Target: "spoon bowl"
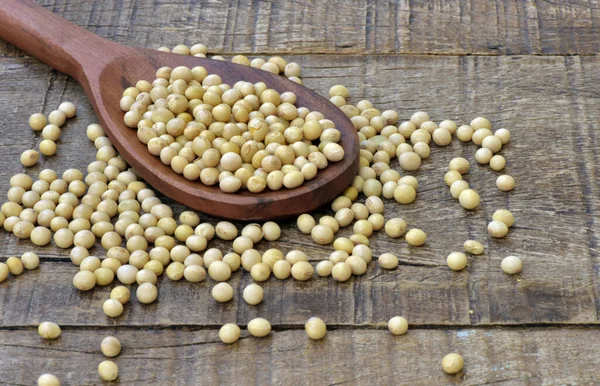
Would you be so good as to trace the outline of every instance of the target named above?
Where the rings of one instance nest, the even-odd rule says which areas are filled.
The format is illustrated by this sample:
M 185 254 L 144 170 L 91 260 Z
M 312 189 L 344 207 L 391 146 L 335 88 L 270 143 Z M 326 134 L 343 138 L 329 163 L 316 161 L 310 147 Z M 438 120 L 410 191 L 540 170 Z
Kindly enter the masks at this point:
M 356 129 L 343 112 L 320 95 L 283 77 L 249 67 L 228 62 L 167 53 L 155 50 L 124 46 L 101 38 L 57 16 L 28 0 L 1 0 L 0 5 L 0 37 L 62 72 L 72 76 L 83 86 L 107 135 L 122 157 L 152 186 L 167 196 L 189 207 L 208 214 L 235 220 L 260 220 L 284 218 L 310 211 L 332 200 L 351 184 L 358 168 L 359 149 Z M 320 111 L 328 119 L 332 120 L 341 134 L 340 144 L 344 149 L 345 155 L 343 160 L 329 165 L 318 172 L 316 177 L 297 188 L 274 191 L 267 190 L 258 194 L 242 191 L 232 194 L 222 192 L 217 186 L 207 186 L 198 181 L 190 181 L 177 174 L 148 151 L 146 146 L 138 140 L 136 130 L 127 127 L 123 121 L 124 113 L 120 108 L 119 102 L 124 89 L 135 84 L 139 80 L 154 81 L 157 68 L 167 66 L 171 67 L 184 66 L 191 67 L 204 66 L 209 73 L 219 75 L 225 83 L 232 85 L 238 81 L 263 82 L 270 88 L 283 92 L 290 91 L 296 94 L 298 107 L 306 107 L 313 111 Z

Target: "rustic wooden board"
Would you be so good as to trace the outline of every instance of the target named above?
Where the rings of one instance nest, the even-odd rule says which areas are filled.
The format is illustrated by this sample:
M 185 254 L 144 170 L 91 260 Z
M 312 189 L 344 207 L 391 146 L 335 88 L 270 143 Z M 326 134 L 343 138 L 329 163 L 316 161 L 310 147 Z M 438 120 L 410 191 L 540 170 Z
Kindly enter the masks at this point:
M 598 224 L 592 219 L 600 204 L 598 189 L 598 152 L 595 147 L 594 114 L 599 102 L 593 96 L 599 92 L 591 74 L 599 70 L 597 58 L 527 57 L 413 57 L 297 56 L 311 75 L 305 82 L 323 93 L 343 76 L 355 98 L 366 97 L 382 108 L 397 108 L 404 119 L 417 109 L 428 110 L 435 121 L 450 118 L 465 122 L 479 114 L 489 117 L 496 127 L 510 127 L 514 138 L 502 153 L 508 158 L 507 172 L 515 176 L 519 186 L 509 195 L 497 190 L 494 183 L 497 173 L 474 163 L 467 180 L 482 193 L 482 208 L 467 213 L 450 197 L 442 178 L 449 159 L 460 154 L 472 160 L 475 146 L 455 142 L 448 148 L 433 148 L 432 155 L 419 172 L 419 200 L 405 207 L 389 201 L 385 217 L 404 216 L 411 226 L 420 227 L 430 235 L 426 248 L 410 248 L 401 240 L 390 240 L 382 231 L 372 238 L 375 255 L 390 251 L 400 254 L 403 266 L 398 272 L 386 273 L 376 270 L 352 283 L 341 285 L 322 279 L 307 283 L 269 281 L 265 288 L 271 295 L 259 311 L 273 315 L 275 324 L 299 324 L 313 311 L 326 307 L 337 324 L 367 324 L 382 322 L 401 309 L 415 324 L 597 323 Z M 26 91 L 33 96 L 27 104 L 19 104 L 2 114 L 5 133 L 0 175 L 3 181 L 23 169 L 16 161 L 19 153 L 40 140 L 25 124 L 28 114 L 41 108 L 48 113 L 62 100 L 77 100 L 81 114 L 67 125 L 59 145 L 59 154 L 42 164 L 62 171 L 69 166 L 85 167 L 94 157 L 93 147 L 81 132 L 94 118 L 77 85 L 30 59 L 4 59 L 0 62 L 6 84 L 5 96 L 10 102 Z M 40 273 L 29 273 L 12 283 L 1 284 L 8 289 L 0 294 L 5 310 L 3 324 L 32 325 L 55 305 L 54 315 L 64 317 L 66 324 L 97 324 L 99 320 L 88 315 L 102 316 L 100 306 L 109 289 L 99 290 L 92 295 L 76 295 L 69 282 L 76 269 L 67 263 L 45 263 Z M 152 313 L 136 305 L 119 323 L 214 325 L 233 314 L 242 324 L 258 311 L 233 305 L 216 308 L 208 293 L 209 283 L 196 287 L 181 283 L 168 283 L 161 287 L 161 306 L 151 306 Z M 285 226 L 279 242 L 258 244 L 260 251 L 272 247 L 305 250 L 314 262 L 326 257 L 332 247 L 319 247 L 307 236 L 299 233 L 291 220 Z M 466 238 L 477 238 L 486 244 L 486 255 L 472 258 L 469 270 L 452 274 L 445 265 L 445 255 L 460 248 Z M 495 209 L 509 208 L 518 219 L 505 241 L 488 238 L 485 227 Z M 514 278 L 503 274 L 499 268 L 500 259 L 512 253 L 524 257 L 524 272 Z M 2 231 L 2 255 L 20 254 L 31 246 Z M 48 246 L 43 256 L 68 261 L 67 251 Z M 186 307 L 181 299 L 187 288 L 194 288 L 194 306 Z M 209 244 L 229 251 L 230 245 L 216 241 Z M 45 307 L 29 309 L 23 298 Z M 65 312 L 76 299 L 78 313 Z M 403 80 L 390 89 L 386 84 L 395 79 Z M 25 76 L 30 80 L 24 87 L 17 80 Z M 338 234 L 346 237 L 352 232 L 349 227 Z M 3 196 L 8 188 L 5 182 L 0 189 Z M 240 281 L 248 283 L 247 275 Z
M 574 0 L 565 0 L 553 2 L 526 0 L 475 1 L 461 0 L 430 2 L 418 2 L 402 0 L 318 1 L 295 2 L 279 1 L 261 2 L 246 0 L 238 0 L 231 2 L 184 2 L 171 0 L 158 2 L 131 0 L 96 0 L 92 1 L 60 0 L 37 0 L 41 5 L 98 34 L 120 42 L 142 46 L 167 45 L 204 43 L 211 47 L 211 52 L 263 54 L 365 53 L 446 54 L 454 55 L 481 54 L 485 55 L 522 54 L 546 55 L 595 54 L 600 48 L 597 36 L 600 32 L 599 11 L 596 3 Z M 16 50 L 1 43 L 3 55 L 21 55 Z
M 473 163 L 474 146 L 455 142 L 446 149 L 432 148 L 432 156 L 415 175 L 419 178 L 418 200 L 409 207 L 387 202 L 385 217 L 400 216 L 429 234 L 425 248 L 409 248 L 403 240 L 390 240 L 382 231 L 371 238 L 375 255 L 393 251 L 401 257 L 401 267 L 391 273 L 372 266 L 366 275 L 341 285 L 324 278 L 302 283 L 272 279 L 265 284 L 266 300 L 258 307 L 247 306 L 239 296 L 242 288 L 251 281 L 247 274 L 236 274 L 231 282 L 236 288 L 236 301 L 218 306 L 209 295 L 211 281 L 196 285 L 161 280 L 159 302 L 146 307 L 132 301 L 121 318 L 110 320 L 100 311 L 110 287 L 79 294 L 70 283 L 76 268 L 69 263 L 68 252 L 51 246 L 39 250 L 43 260 L 41 268 L 0 284 L 0 378 L 3 384 L 30 385 L 45 371 L 55 372 L 68 385 L 99 384 L 95 366 L 103 359 L 97 348 L 103 337 L 111 333 L 121 338 L 125 348 L 119 362 L 122 384 L 270 383 L 331 384 L 597 384 L 598 378 L 598 311 L 600 307 L 600 223 L 594 216 L 600 211 L 599 94 L 599 43 L 598 6 L 592 2 L 488 1 L 415 2 L 370 0 L 354 2 L 201 2 L 118 0 L 101 1 L 43 0 L 37 2 L 89 30 L 116 41 L 143 46 L 206 43 L 215 53 L 280 54 L 302 65 L 305 84 L 323 94 L 336 83 L 349 85 L 353 102 L 369 98 L 379 109 L 395 108 L 405 120 L 416 110 L 428 110 L 433 120 L 454 119 L 464 124 L 480 114 L 490 118 L 495 128 L 509 127 L 513 140 L 502 152 L 509 162 L 506 171 L 517 179 L 517 189 L 508 195 L 497 190 L 494 183 L 497 173 Z M 78 84 L 0 41 L 0 127 L 0 196 L 5 196 L 10 176 L 24 170 L 17 160 L 22 151 L 36 147 L 41 138 L 27 127 L 27 117 L 34 111 L 50 112 L 64 99 L 77 102 L 79 114 L 64 127 L 57 154 L 27 172 L 35 174 L 47 166 L 61 172 L 70 167 L 85 168 L 96 152 L 83 133 L 95 117 Z M 460 154 L 473 162 L 467 179 L 482 195 L 482 206 L 474 212 L 465 212 L 450 196 L 442 178 L 450 159 Z M 217 326 L 233 320 L 243 325 L 257 315 L 269 318 L 277 331 L 264 341 L 246 337 L 233 347 L 217 343 Z M 259 243 L 258 248 L 303 249 L 314 262 L 328 255 L 332 248 L 317 246 L 290 221 L 285 223 L 280 241 Z M 486 254 L 471 259 L 467 271 L 454 273 L 445 266 L 445 257 L 470 237 L 486 245 Z M 518 220 L 505 240 L 488 238 L 485 227 L 495 209 L 509 208 Z M 308 342 L 301 326 L 311 315 L 321 315 L 333 329 L 324 342 Z M 443 354 L 459 350 L 467 362 L 464 374 L 448 377 L 438 367 Z M 48 318 L 65 326 L 61 340 L 42 343 L 32 327 Z M 395 314 L 404 314 L 415 328 L 405 337 L 392 338 L 381 325 Z M 0 259 L 32 249 L 32 245 L 0 230 Z M 508 277 L 498 268 L 502 257 L 512 254 L 522 256 L 525 263 L 522 274 Z M 228 250 L 229 244 L 214 240 L 209 246 Z M 338 233 L 348 237 L 350 228 Z M 331 212 L 325 207 L 317 215 Z
M 5 385 L 31 385 L 43 372 L 51 372 L 60 378 L 64 385 L 92 385 L 101 383 L 97 373 L 97 366 L 104 358 L 99 349 L 101 340 L 108 335 L 115 335 L 122 342 L 122 354 L 114 359 L 120 370 L 119 383 L 125 385 L 260 384 L 331 385 L 345 384 L 358 385 L 374 384 L 381 385 L 481 385 L 598 384 L 600 379 L 597 369 L 600 364 L 600 330 L 587 328 L 541 329 L 537 328 L 434 330 L 411 329 L 405 336 L 394 337 L 385 329 L 372 330 L 334 329 L 321 341 L 310 341 L 302 330 L 279 329 L 262 339 L 249 337 L 244 330 L 241 340 L 230 347 L 219 342 L 216 329 L 169 329 L 159 330 L 66 328 L 58 341 L 42 341 L 33 329 L 0 331 L 0 375 Z M 443 356 L 450 352 L 460 352 L 465 360 L 464 371 L 454 376 L 443 373 L 440 363 Z
M 211 279 L 199 284 L 183 282 L 174 283 L 163 277 L 159 281 L 159 300 L 153 305 L 142 305 L 134 299 L 121 317 L 112 320 L 103 314 L 102 305 L 114 285 L 83 293 L 71 286 L 72 278 L 77 269 L 71 263 L 43 262 L 39 270 L 29 272 L 0 284 L 0 301 L 3 311 L 0 317 L 0 325 L 34 326 L 46 319 L 56 320 L 60 325 L 123 326 L 181 325 L 186 326 L 219 326 L 232 320 L 244 324 L 254 317 L 265 316 L 275 325 L 303 325 L 310 316 L 325 313 L 332 323 L 348 326 L 358 325 L 371 325 L 385 322 L 399 312 L 417 325 L 444 324 L 469 325 L 467 277 L 453 278 L 446 268 L 431 269 L 409 266 L 390 272 L 383 272 L 378 267 L 361 278 L 344 283 L 336 283 L 329 279 L 319 278 L 303 283 L 292 280 L 281 281 L 274 278 L 262 284 L 265 290 L 265 299 L 259 306 L 248 306 L 241 297 L 244 287 L 253 281 L 247 273 L 237 273 L 228 281 L 235 289 L 234 301 L 224 304 L 217 303 L 209 293 L 215 283 Z M 576 294 L 571 293 L 565 296 L 577 303 Z

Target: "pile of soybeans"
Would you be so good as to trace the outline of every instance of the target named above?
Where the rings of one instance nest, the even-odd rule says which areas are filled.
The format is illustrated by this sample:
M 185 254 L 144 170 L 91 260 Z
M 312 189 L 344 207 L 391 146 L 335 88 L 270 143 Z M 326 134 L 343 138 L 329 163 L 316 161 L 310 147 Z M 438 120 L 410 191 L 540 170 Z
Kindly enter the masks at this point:
M 343 283 L 377 265 L 386 270 L 398 270 L 399 258 L 392 250 L 374 257 L 369 237 L 382 230 L 391 239 L 404 239 L 412 248 L 426 245 L 427 233 L 400 218 L 384 218 L 384 205 L 410 205 L 418 198 L 419 180 L 403 172 L 415 172 L 430 156 L 430 146 L 446 147 L 455 138 L 479 146 L 474 159 L 501 174 L 507 162 L 499 153 L 510 141 L 510 131 L 502 128 L 493 131 L 490 121 L 480 116 L 463 125 L 451 120 L 432 121 L 426 112 L 417 112 L 403 121 L 394 109 L 381 112 L 366 99 L 350 105 L 348 88 L 338 84 L 329 90 L 330 101 L 341 109 L 355 125 L 360 141 L 360 167 L 352 185 L 331 203 L 332 215 L 301 214 L 297 219 L 297 228 L 320 245 L 333 245 L 329 257 L 313 265 L 305 252 L 296 249 L 285 252 L 275 248 L 259 252 L 260 240 L 275 241 L 282 235 L 279 223 L 247 224 L 240 229 L 230 222 L 205 223 L 197 213 L 187 210 L 176 215 L 119 155 L 100 125 L 93 123 L 87 127 L 87 136 L 97 149 L 96 158 L 85 171 L 45 169 L 33 177 L 25 173 L 12 176 L 6 202 L 0 208 L 0 226 L 20 239 L 28 239 L 39 248 L 52 243 L 69 251 L 74 266 L 73 285 L 80 292 L 118 282 L 102 306 L 108 318 L 119 318 L 132 297 L 146 305 L 159 299 L 158 279 L 162 274 L 172 281 L 202 282 L 210 279 L 212 297 L 219 303 L 230 302 L 237 291 L 227 282 L 236 270 L 251 276 L 254 282 L 243 289 L 242 298 L 250 308 L 266 301 L 261 283 L 270 279 L 308 281 L 317 276 Z M 218 185 L 227 194 L 245 190 L 258 194 L 266 190 L 293 189 L 318 176 L 318 171 L 345 157 L 336 124 L 319 112 L 295 106 L 296 96 L 290 92 L 279 93 L 264 83 L 239 82 L 231 86 L 222 79 L 200 67 L 159 68 L 154 81 L 141 80 L 124 91 L 120 104 L 125 122 L 154 155 L 184 177 L 208 185 Z M 47 116 L 37 112 L 29 118 L 29 126 L 42 134 L 39 150 L 24 150 L 19 161 L 26 167 L 35 166 L 44 157 L 55 156 L 63 124 L 76 115 L 76 104 L 65 102 Z M 465 211 L 479 207 L 480 196 L 464 178 L 471 167 L 467 159 L 459 157 L 451 160 L 444 178 L 450 194 Z M 239 54 L 232 61 L 282 75 L 301 84 L 300 66 L 278 57 L 251 60 Z M 41 258 L 33 250 L 0 263 L 0 283 L 39 267 Z M 464 251 L 448 251 L 447 266 L 458 272 L 468 267 L 469 255 L 483 255 L 485 246 L 476 240 L 465 240 Z M 498 207 L 486 229 L 493 238 L 505 237 L 515 220 L 510 211 Z M 327 334 L 326 320 L 316 316 L 307 320 L 305 327 L 309 339 L 322 340 Z M 247 322 L 247 334 L 257 338 L 268 336 L 272 328 L 267 318 L 258 317 Z M 217 333 L 224 344 L 234 344 L 243 333 L 236 323 L 226 323 Z M 443 370 L 452 375 L 462 370 L 464 362 L 459 353 L 450 353 L 441 360 Z M 103 355 L 111 359 L 119 355 L 122 343 L 115 337 L 106 337 L 99 345 Z M 118 364 L 110 359 L 99 362 L 98 374 L 105 381 L 118 379 Z M 58 339 L 62 333 L 58 324 L 48 321 L 39 324 L 38 334 L 44 339 Z M 409 322 L 400 315 L 390 319 L 387 326 L 392 335 L 407 334 Z M 498 268 L 508 274 L 520 273 L 523 264 L 519 257 L 507 256 Z M 208 51 L 203 44 L 188 47 L 180 44 L 171 50 L 175 53 L 205 57 Z M 498 175 L 496 188 L 509 193 L 516 183 L 509 174 Z M 61 385 L 58 377 L 48 373 L 40 376 L 37 384 L 45 386 Z M 214 238 L 232 242 L 229 251 L 209 246 Z M 339 229 L 352 226 L 352 236 L 336 237 Z M 95 256 L 88 251 L 99 242 L 103 250 Z

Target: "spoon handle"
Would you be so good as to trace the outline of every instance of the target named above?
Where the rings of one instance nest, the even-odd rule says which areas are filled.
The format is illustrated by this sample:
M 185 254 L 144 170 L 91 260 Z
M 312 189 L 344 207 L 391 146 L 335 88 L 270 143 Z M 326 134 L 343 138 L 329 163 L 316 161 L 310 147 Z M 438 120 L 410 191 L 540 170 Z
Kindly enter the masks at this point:
M 116 53 L 118 45 L 108 41 L 58 16 L 29 0 L 0 0 L 0 37 L 59 71 L 73 77 L 81 83 L 85 81 L 85 71 L 95 68 L 101 68 L 103 64 L 108 62 Z

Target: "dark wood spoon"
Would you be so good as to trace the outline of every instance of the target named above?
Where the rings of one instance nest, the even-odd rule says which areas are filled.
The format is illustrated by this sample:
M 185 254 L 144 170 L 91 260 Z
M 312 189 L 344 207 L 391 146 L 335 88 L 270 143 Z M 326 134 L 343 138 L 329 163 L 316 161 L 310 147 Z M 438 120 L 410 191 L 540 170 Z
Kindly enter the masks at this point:
M 131 47 L 111 42 L 65 20 L 28 0 L 0 0 L 0 37 L 56 69 L 75 78 L 84 88 L 108 136 L 121 155 L 147 182 L 167 196 L 193 209 L 216 216 L 239 220 L 260 220 L 282 218 L 310 211 L 330 201 L 351 184 L 358 168 L 358 136 L 351 122 L 342 111 L 318 94 L 285 78 L 260 70 L 228 62 L 160 52 L 156 50 Z M 209 72 L 220 75 L 225 82 L 231 85 L 240 80 L 255 82 L 264 81 L 268 86 L 281 92 L 292 91 L 297 95 L 297 105 L 321 112 L 335 123 L 341 134 L 340 145 L 345 149 L 345 158 L 341 161 L 330 165 L 318 173 L 316 178 L 295 189 L 264 192 L 260 194 L 241 192 L 234 194 L 223 193 L 218 187 L 205 186 L 199 181 L 189 181 L 174 172 L 157 157 L 150 154 L 147 149 L 138 139 L 135 131 L 125 126 L 119 101 L 124 89 L 142 79 L 152 81 L 158 68 L 165 66 L 175 67 L 181 65 L 191 67 L 199 65 L 204 66 Z

